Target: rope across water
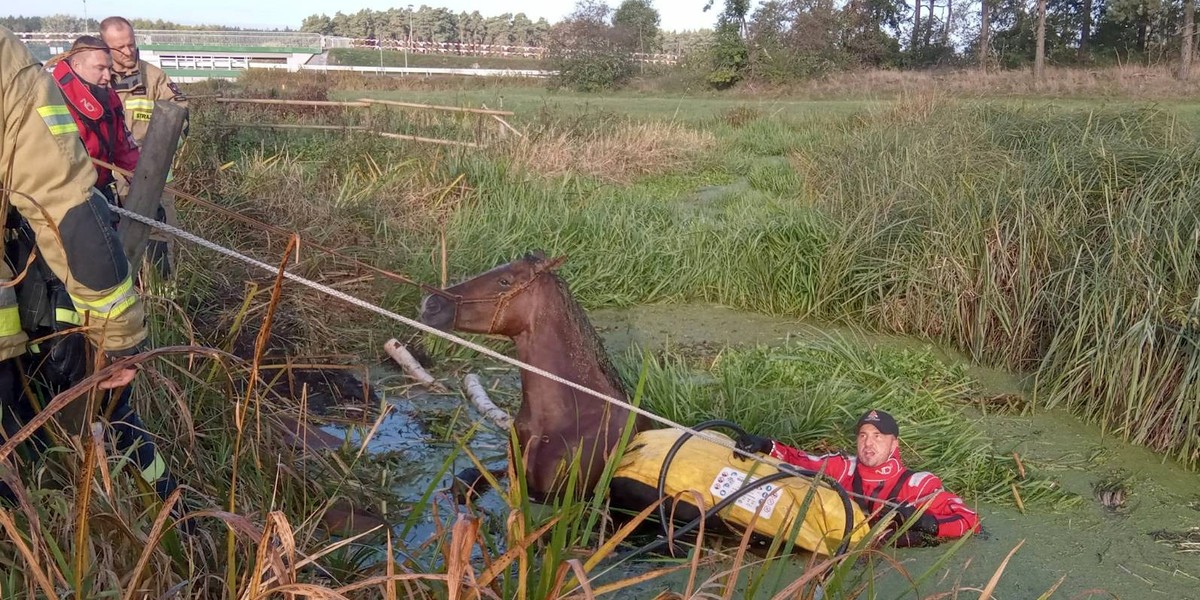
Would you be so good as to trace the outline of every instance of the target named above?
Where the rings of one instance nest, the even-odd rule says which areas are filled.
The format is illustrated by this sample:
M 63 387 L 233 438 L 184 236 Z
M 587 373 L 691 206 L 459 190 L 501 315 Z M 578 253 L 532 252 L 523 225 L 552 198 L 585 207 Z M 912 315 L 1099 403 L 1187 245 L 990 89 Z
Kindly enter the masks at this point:
M 617 398 L 607 395 L 453 334 L 440 330 L 421 322 L 386 309 L 328 286 L 284 270 L 285 278 L 353 305 L 470 349 L 515 367 L 538 375 L 648 418 L 656 422 L 730 449 L 741 457 L 774 467 L 772 463 L 761 456 L 746 452 L 729 443 L 728 439 L 714 436 L 705 431 L 698 431 Z M 168 233 L 176 237 L 275 274 L 279 272 L 278 267 L 255 259 L 176 227 L 116 206 L 109 206 L 113 212 Z M 895 508 L 898 504 L 846 491 L 850 496 L 878 502 Z

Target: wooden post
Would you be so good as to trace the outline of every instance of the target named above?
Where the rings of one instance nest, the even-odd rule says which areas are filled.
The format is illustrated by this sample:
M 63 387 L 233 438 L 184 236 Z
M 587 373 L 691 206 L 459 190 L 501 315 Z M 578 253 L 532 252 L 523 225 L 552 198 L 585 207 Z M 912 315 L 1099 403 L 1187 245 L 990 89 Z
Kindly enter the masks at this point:
M 989 37 L 990 22 L 989 7 L 989 0 L 981 0 L 981 28 L 979 38 L 979 62 L 980 70 L 985 73 L 987 72 L 987 64 L 990 46 Z
M 1181 49 L 1180 64 L 1177 76 L 1180 80 L 1185 80 L 1189 79 L 1192 60 L 1194 41 L 1195 28 L 1194 19 L 1194 0 L 1184 0 L 1184 22 L 1181 37 Z
M 163 192 L 187 114 L 187 109 L 169 101 L 157 101 L 131 182 L 130 192 L 124 203 L 126 209 L 144 216 L 156 218 Z M 127 218 L 120 225 L 120 236 L 125 253 L 129 260 L 131 272 L 136 273 L 140 266 L 151 226 Z
M 1038 0 L 1038 22 L 1036 32 L 1036 39 L 1034 69 L 1034 74 L 1035 84 L 1039 84 L 1044 80 L 1045 64 L 1045 41 L 1046 19 L 1046 0 Z

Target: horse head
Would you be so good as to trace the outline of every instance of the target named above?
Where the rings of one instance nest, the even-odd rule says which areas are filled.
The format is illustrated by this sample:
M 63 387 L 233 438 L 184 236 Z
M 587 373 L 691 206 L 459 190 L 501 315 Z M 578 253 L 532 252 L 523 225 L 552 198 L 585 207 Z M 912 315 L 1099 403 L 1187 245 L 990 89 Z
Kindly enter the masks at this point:
M 424 323 L 442 329 L 507 336 L 513 340 L 519 360 L 555 376 L 620 400 L 628 399 L 619 374 L 612 366 L 602 342 L 565 282 L 553 273 L 567 257 L 549 258 L 537 252 L 490 270 L 445 290 L 438 290 L 423 299 L 420 318 Z M 549 377 L 521 371 L 522 402 L 514 422 L 522 458 L 526 465 L 526 485 L 531 497 L 545 499 L 563 492 L 566 475 L 577 466 L 580 479 L 577 493 L 590 493 L 601 477 L 629 419 L 628 409 L 579 392 Z M 650 422 L 640 414 L 634 421 L 634 432 L 646 429 Z
M 420 318 L 422 322 L 443 330 L 455 330 L 472 333 L 494 334 L 512 337 L 524 331 L 535 313 L 537 298 L 536 290 L 541 286 L 552 283 L 549 275 L 566 261 L 566 255 L 549 260 L 541 251 L 535 251 L 519 259 L 492 269 L 456 285 L 425 296 L 420 306 Z

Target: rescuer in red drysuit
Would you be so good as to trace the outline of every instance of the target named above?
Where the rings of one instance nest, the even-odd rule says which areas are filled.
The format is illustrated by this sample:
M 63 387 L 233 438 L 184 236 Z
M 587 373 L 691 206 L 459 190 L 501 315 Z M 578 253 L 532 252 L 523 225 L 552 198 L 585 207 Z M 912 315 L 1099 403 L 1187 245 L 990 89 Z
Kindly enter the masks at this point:
M 822 471 L 850 492 L 872 524 L 894 509 L 901 520 L 908 521 L 921 509 L 926 509 L 896 541 L 899 546 L 921 545 L 938 540 L 957 538 L 978 530 L 978 516 L 957 495 L 945 490 L 939 477 L 928 472 L 914 472 L 906 469 L 899 455 L 898 425 L 892 415 L 880 410 L 870 410 L 857 423 L 857 453 L 854 457 L 839 453 L 815 456 L 764 437 L 747 435 L 737 440 L 738 447 L 748 452 L 768 453 L 775 458 L 811 471 Z
M 121 101 L 117 93 L 109 86 L 112 70 L 112 59 L 109 48 L 98 37 L 82 36 L 76 40 L 66 58 L 54 65 L 53 76 L 65 99 L 77 126 L 88 155 L 130 171 L 135 169 L 139 156 L 139 151 L 128 130 Z M 114 204 L 119 204 L 118 196 L 113 188 L 114 176 L 110 169 L 95 164 L 97 175 L 96 187 Z

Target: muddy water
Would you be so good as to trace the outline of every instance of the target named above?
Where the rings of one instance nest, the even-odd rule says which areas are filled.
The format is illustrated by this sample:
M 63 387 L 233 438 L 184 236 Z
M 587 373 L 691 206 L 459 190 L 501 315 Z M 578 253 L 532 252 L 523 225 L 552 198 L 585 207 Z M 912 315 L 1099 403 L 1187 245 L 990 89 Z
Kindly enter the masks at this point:
M 978 415 L 978 426 L 990 435 L 1000 456 L 1018 452 L 1025 464 L 1057 479 L 1065 489 L 1085 498 L 1081 505 L 1058 512 L 1031 505 L 1023 513 L 1013 504 L 979 505 L 986 534 L 968 542 L 919 589 L 921 597 L 961 587 L 982 588 L 1016 544 L 1024 542 L 1005 569 L 994 597 L 1003 599 L 1038 598 L 1061 581 L 1054 598 L 1200 598 L 1200 554 L 1181 554 L 1172 547 L 1155 541 L 1151 534 L 1160 530 L 1182 531 L 1200 525 L 1200 481 L 1195 473 L 1140 448 L 1130 446 L 1063 412 L 1038 410 L 1026 415 Z M 726 347 L 842 337 L 881 347 L 925 347 L 924 343 L 906 337 L 866 334 L 850 328 L 767 317 L 710 306 L 644 306 L 630 309 L 593 311 L 590 315 L 612 353 L 620 353 L 633 344 L 652 349 L 664 345 L 706 353 Z M 422 398 L 400 401 L 399 409 L 372 443 L 372 449 L 402 451 L 416 469 L 402 494 L 413 500 L 420 498 L 451 449 L 449 444 L 412 443 L 429 436 L 419 421 L 431 410 L 443 416 L 455 410 L 453 398 Z M 1102 507 L 1094 498 L 1093 485 L 1114 476 L 1130 477 L 1124 508 L 1116 512 Z M 994 394 L 1021 393 L 1023 385 L 1016 376 L 972 365 L 970 373 Z M 944 548 L 896 550 L 894 556 L 910 574 L 921 574 L 938 562 Z M 487 458 L 503 457 L 503 437 L 484 433 L 471 446 Z M 894 574 L 882 576 L 878 590 L 907 589 Z M 502 511 L 493 493 L 485 498 L 485 510 Z M 943 361 L 963 361 L 963 356 L 940 350 Z M 515 386 L 511 373 L 505 381 Z

